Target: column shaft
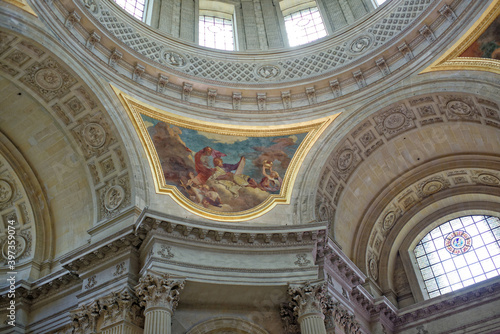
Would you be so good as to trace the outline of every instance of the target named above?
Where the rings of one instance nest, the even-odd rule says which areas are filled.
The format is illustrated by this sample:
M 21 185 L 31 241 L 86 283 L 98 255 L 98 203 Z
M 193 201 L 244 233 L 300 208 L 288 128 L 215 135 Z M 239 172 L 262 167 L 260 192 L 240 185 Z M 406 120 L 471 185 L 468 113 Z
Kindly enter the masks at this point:
M 322 314 L 309 314 L 305 316 L 304 316 L 299 319 L 301 334 L 326 334 L 326 331 L 324 322 L 324 318 Z
M 145 313 L 145 319 L 144 334 L 156 334 L 160 333 L 165 334 L 171 334 L 171 313 L 165 309 L 160 309 L 156 308 L 152 310 L 147 310 Z

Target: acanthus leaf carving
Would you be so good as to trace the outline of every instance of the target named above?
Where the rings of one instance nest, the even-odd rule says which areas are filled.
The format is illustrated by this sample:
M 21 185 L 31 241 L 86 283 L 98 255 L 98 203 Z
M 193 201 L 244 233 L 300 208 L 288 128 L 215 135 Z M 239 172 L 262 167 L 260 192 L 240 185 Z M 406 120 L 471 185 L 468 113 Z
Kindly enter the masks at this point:
M 147 274 L 139 279 L 139 284 L 134 288 L 137 295 L 141 300 L 141 306 L 145 306 L 146 310 L 152 307 L 163 307 L 173 312 L 177 306 L 180 292 L 184 287 L 185 284 L 183 279 L 177 278 L 173 278 L 168 274 L 163 274 L 160 276 L 149 274 Z

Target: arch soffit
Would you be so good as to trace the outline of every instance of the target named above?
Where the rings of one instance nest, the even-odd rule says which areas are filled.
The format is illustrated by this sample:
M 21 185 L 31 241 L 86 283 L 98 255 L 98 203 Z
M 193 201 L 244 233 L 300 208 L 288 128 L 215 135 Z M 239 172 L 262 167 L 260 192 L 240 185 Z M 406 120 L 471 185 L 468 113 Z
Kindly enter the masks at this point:
M 373 168 L 373 166 L 367 166 L 365 162 L 383 150 L 387 150 L 387 144 L 406 135 L 413 134 L 420 142 L 413 143 L 416 150 L 421 141 L 429 139 L 420 137 L 427 132 L 432 132 L 439 142 L 434 146 L 433 153 L 429 158 L 435 158 L 448 155 L 453 152 L 449 146 L 450 139 L 456 140 L 455 135 L 470 127 L 483 128 L 491 133 L 497 133 L 500 126 L 500 111 L 498 102 L 492 99 L 470 94 L 448 92 L 444 93 L 417 96 L 394 103 L 376 112 L 357 123 L 347 135 L 340 139 L 327 160 L 320 174 L 319 184 L 314 205 L 316 216 L 320 220 L 333 220 L 337 218 L 337 209 L 342 203 L 343 195 L 352 183 L 352 177 L 361 166 Z M 393 161 L 399 168 L 412 168 L 426 161 L 417 161 L 416 156 L 409 155 L 405 158 L 413 161 Z M 399 171 L 392 171 L 392 177 L 387 182 L 407 171 L 403 169 Z M 382 174 L 388 172 L 378 166 Z M 445 127 L 448 132 L 444 132 Z
M 208 320 L 202 323 L 197 325 L 187 332 L 186 334 L 212 334 L 227 333 L 250 334 L 268 334 L 268 332 L 260 327 L 246 320 L 234 317 L 222 317 Z
M 129 207 L 133 200 L 133 191 L 129 157 L 112 116 L 105 107 L 103 103 L 87 82 L 95 81 L 59 44 L 45 35 L 41 37 L 40 32 L 35 29 L 32 37 L 29 33 L 22 37 L 4 27 L 0 31 L 0 44 L 2 48 L 0 73 L 9 80 L 25 90 L 49 112 L 67 139 L 85 161 L 86 176 L 92 192 L 94 212 L 93 222 L 94 226 L 117 216 Z M 29 38 L 43 39 L 45 45 L 51 45 L 51 50 Z M 67 64 L 60 59 L 68 59 Z

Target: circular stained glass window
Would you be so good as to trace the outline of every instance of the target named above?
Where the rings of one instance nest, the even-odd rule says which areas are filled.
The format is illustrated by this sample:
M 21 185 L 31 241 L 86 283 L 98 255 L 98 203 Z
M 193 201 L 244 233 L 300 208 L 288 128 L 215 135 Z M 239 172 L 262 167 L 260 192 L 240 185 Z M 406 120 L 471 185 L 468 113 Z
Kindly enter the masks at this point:
M 445 240 L 445 246 L 449 253 L 457 255 L 463 254 L 470 250 L 472 246 L 472 238 L 467 232 L 458 230 L 460 231 L 454 231 L 448 234 Z

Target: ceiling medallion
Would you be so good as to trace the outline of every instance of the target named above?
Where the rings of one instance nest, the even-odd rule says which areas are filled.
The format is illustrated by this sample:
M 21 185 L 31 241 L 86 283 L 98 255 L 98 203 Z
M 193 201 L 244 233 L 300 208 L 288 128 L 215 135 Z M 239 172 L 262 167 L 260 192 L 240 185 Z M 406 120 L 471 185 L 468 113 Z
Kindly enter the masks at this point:
M 444 243 L 447 250 L 452 254 L 457 255 L 464 254 L 472 248 L 472 238 L 468 233 L 464 231 L 459 230 L 450 233 L 445 239 Z
M 316 120 L 293 124 L 257 126 L 231 125 L 208 122 L 175 115 L 146 104 L 114 89 L 129 115 L 144 147 L 155 182 L 155 189 L 157 193 L 169 195 L 180 205 L 188 211 L 206 218 L 221 221 L 244 221 L 258 217 L 269 211 L 278 204 L 286 204 L 290 202 L 292 188 L 300 166 L 306 155 L 321 134 L 335 118 L 338 114 Z

